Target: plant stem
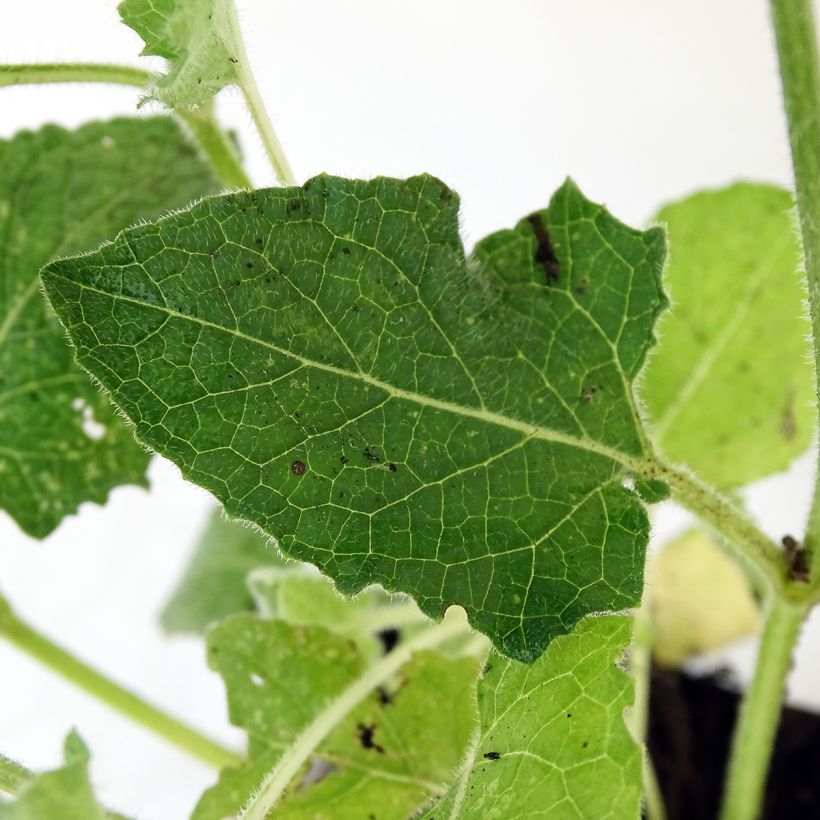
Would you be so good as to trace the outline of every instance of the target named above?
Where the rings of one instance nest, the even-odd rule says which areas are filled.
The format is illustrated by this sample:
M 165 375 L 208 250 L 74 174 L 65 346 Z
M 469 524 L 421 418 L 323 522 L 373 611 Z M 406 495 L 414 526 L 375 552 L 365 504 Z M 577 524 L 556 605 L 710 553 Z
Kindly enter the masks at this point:
M 28 84 L 36 84 L 94 82 L 121 84 L 144 88 L 150 80 L 150 75 L 143 70 L 121 65 L 92 63 L 88 64 L 78 63 L 65 64 L 59 63 L 46 63 L 42 64 L 24 64 L 0 65 L 0 87 Z
M 280 798 L 284 790 L 325 737 L 355 708 L 374 690 L 388 680 L 417 652 L 433 648 L 455 637 L 469 633 L 469 628 L 463 618 L 455 615 L 445 616 L 444 621 L 418 634 L 401 644 L 370 667 L 321 712 L 314 719 L 292 745 L 280 757 L 273 769 L 267 774 L 257 790 L 238 816 L 239 820 L 264 820 Z
M 634 681 L 634 701 L 629 720 L 629 727 L 635 740 L 643 746 L 644 799 L 647 820 L 666 820 L 666 811 L 646 741 L 648 722 L 651 670 L 652 642 L 652 627 L 650 613 L 651 600 L 649 587 L 645 586 L 643 600 L 639 609 L 634 612 L 633 641 L 629 657 L 631 674 Z
M 78 63 L 73 64 L 60 64 L 0 65 L 0 87 L 29 84 L 93 82 L 128 85 L 145 89 L 152 75 L 140 69 L 112 64 Z M 244 170 L 234 147 L 225 133 L 219 126 L 214 115 L 213 106 L 209 104 L 196 111 L 183 110 L 174 112 L 186 125 L 222 183 L 227 188 L 253 188 Z
M 213 105 L 209 103 L 198 110 L 184 111 L 176 111 L 177 115 L 189 129 L 196 144 L 200 147 L 211 166 L 224 186 L 228 188 L 252 189 L 253 186 L 242 166 L 237 150 L 226 133 L 218 124 L 213 111 Z
M 771 0 L 771 10 L 776 38 L 784 100 L 790 138 L 797 203 L 803 244 L 814 349 L 816 375 L 820 373 L 820 69 L 818 65 L 816 33 L 811 0 Z M 810 512 L 804 546 L 808 552 L 810 572 L 820 549 L 820 482 L 816 482 L 812 507 Z M 820 581 L 817 572 L 811 572 L 814 584 Z
M 250 65 L 234 6 L 231 1 L 229 11 L 229 23 L 234 33 L 233 40 L 236 45 L 236 71 L 240 88 L 247 106 L 261 139 L 276 176 L 281 184 L 287 186 L 296 186 L 297 182 L 271 121 Z
M 13 645 L 100 701 L 190 754 L 217 768 L 236 764 L 241 758 L 195 730 L 163 712 L 107 678 L 43 636 L 17 617 L 4 599 L 0 598 L 0 635 L 5 638 Z
M 796 584 L 788 582 L 787 567 L 783 551 L 750 520 L 747 515 L 729 500 L 688 472 L 668 465 L 655 456 L 654 463 L 655 469 L 646 471 L 645 476 L 661 480 L 668 484 L 675 499 L 683 506 L 692 512 L 728 541 L 739 559 L 765 588 L 776 590 L 781 596 L 797 600 L 805 598 L 805 584 Z
M 764 626 L 758 650 L 755 673 L 750 686 L 744 697 L 734 735 L 721 815 L 722 820 L 755 820 L 759 816 L 769 763 L 780 714 L 787 676 L 791 666 L 793 649 L 809 607 L 792 604 L 772 595 L 769 600 Z
M 24 785 L 34 778 L 34 773 L 20 764 L 0 754 L 0 791 L 10 795 L 14 794 Z

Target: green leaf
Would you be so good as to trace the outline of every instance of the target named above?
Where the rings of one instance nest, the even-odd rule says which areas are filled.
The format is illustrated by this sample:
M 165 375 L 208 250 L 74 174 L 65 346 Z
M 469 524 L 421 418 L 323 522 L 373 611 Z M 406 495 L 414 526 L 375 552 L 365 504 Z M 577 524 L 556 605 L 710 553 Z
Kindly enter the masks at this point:
M 71 732 L 65 741 L 64 754 L 64 766 L 56 770 L 40 774 L 21 788 L 12 801 L 5 803 L 0 800 L 0 820 L 98 820 L 105 820 L 108 816 L 95 799 L 88 773 L 89 754 L 81 739 L 75 732 Z
M 377 587 L 370 587 L 352 598 L 345 598 L 338 593 L 331 580 L 319 574 L 309 565 L 295 563 L 286 568 L 264 568 L 253 571 L 248 578 L 248 584 L 260 614 L 301 626 L 320 626 L 354 641 L 365 656 L 371 658 L 383 652 L 385 648 L 431 624 L 413 602 L 401 596 L 389 595 Z
M 741 485 L 782 469 L 808 448 L 812 437 L 814 392 L 808 342 L 810 330 L 804 306 L 805 290 L 799 271 L 800 251 L 791 216 L 792 200 L 790 193 L 768 185 L 740 183 L 721 190 L 698 193 L 661 210 L 656 219 L 667 224 L 673 254 L 665 276 L 675 306 L 660 323 L 660 342 L 647 367 L 640 391 L 656 430 L 654 439 L 671 459 L 687 463 L 706 479 L 723 489 Z
M 305 820 L 359 820 L 363 806 L 377 808 L 381 817 L 406 817 L 433 795 L 442 793 L 467 744 L 474 722 L 474 705 L 469 693 L 478 668 L 475 658 L 448 659 L 434 652 L 420 652 L 388 683 L 330 726 L 314 757 L 304 765 L 275 811 L 275 817 Z M 217 785 L 204 794 L 193 815 L 193 820 L 217 820 L 235 814 L 279 758 L 292 753 L 293 745 L 316 715 L 342 696 L 346 688 L 355 683 L 367 667 L 355 645 L 319 627 L 296 627 L 280 621 L 268 621 L 240 614 L 213 629 L 208 636 L 210 665 L 223 676 L 228 693 L 231 722 L 247 730 L 250 740 L 249 763 L 240 768 L 224 770 Z
M 213 512 L 196 548 L 187 570 L 160 617 L 162 625 L 169 633 L 201 633 L 211 624 L 233 614 L 254 609 L 254 603 L 247 586 L 246 579 L 251 570 L 267 566 L 282 566 L 284 562 L 266 536 L 247 526 L 227 519 L 220 508 Z
M 653 651 L 658 662 L 668 666 L 679 666 L 692 655 L 720 648 L 757 631 L 760 623 L 760 612 L 746 577 L 737 563 L 724 553 L 709 531 L 694 529 L 666 544 L 661 552 L 650 564 L 650 596 Z
M 642 791 L 642 750 L 627 731 L 622 711 L 633 702 L 633 683 L 618 666 L 620 655 L 630 639 L 631 619 L 620 617 L 601 617 L 584 620 L 573 632 L 554 641 L 543 656 L 532 665 L 523 665 L 494 654 L 478 687 L 480 734 L 448 795 L 425 815 L 425 820 L 537 818 L 633 820 L 639 816 Z
M 122 20 L 142 38 L 145 44 L 142 54 L 164 57 L 167 62 L 167 72 L 152 79 L 149 96 L 172 108 L 198 107 L 207 101 L 225 86 L 239 81 L 240 62 L 244 53 L 233 0 L 123 0 L 118 7 Z
M 643 233 L 622 225 L 567 181 L 546 209 L 486 239 L 465 259 L 458 233 L 458 199 L 432 176 L 354 181 L 319 176 L 301 188 L 272 189 L 212 198 L 174 216 L 123 233 L 96 253 L 52 264 L 43 275 L 47 293 L 76 347 L 77 355 L 134 423 L 140 440 L 177 463 L 186 477 L 212 491 L 234 517 L 248 519 L 276 537 L 286 555 L 317 564 L 346 595 L 373 583 L 412 594 L 426 614 L 438 618 L 451 602 L 465 606 L 472 623 L 511 656 L 531 660 L 586 613 L 634 606 L 640 599 L 648 522 L 639 498 L 621 482 L 648 457 L 630 388 L 652 341 L 654 319 L 665 303 L 660 284 L 665 239 L 659 228 Z
M 143 484 L 148 455 L 135 445 L 131 433 L 82 370 L 75 365 L 63 331 L 40 299 L 38 269 L 56 257 L 85 249 L 140 218 L 153 218 L 169 208 L 180 207 L 216 187 L 209 171 L 173 122 L 167 119 L 122 119 L 86 125 L 73 132 L 49 125 L 36 132 L 22 132 L 0 144 L 0 382 L 0 504 L 31 536 L 44 537 L 84 501 L 104 502 L 110 488 L 123 483 Z

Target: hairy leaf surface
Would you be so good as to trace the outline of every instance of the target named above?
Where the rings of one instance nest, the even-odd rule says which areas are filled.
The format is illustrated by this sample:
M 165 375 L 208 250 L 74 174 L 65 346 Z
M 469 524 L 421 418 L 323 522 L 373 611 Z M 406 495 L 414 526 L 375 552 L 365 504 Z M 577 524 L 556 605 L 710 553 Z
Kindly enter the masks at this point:
M 433 795 L 442 794 L 465 747 L 474 724 L 474 705 L 469 693 L 478 668 L 474 658 L 448 659 L 434 652 L 418 653 L 390 684 L 378 690 L 334 727 L 275 810 L 276 817 L 305 820 L 355 820 L 362 816 L 362 807 L 373 807 L 383 817 L 407 817 Z M 354 644 L 319 627 L 297 627 L 278 621 L 267 621 L 248 615 L 237 615 L 209 632 L 209 663 L 223 676 L 227 688 L 231 721 L 249 732 L 249 762 L 242 767 L 224 770 L 217 785 L 204 794 L 193 815 L 193 820 L 218 820 L 234 814 L 280 757 L 289 754 L 290 746 L 317 715 L 365 670 L 365 661 Z
M 89 247 L 140 218 L 154 218 L 167 209 L 186 205 L 195 197 L 216 189 L 212 176 L 174 122 L 167 119 L 122 119 L 86 125 L 72 132 L 51 125 L 0 142 L 0 370 L 0 504 L 31 536 L 44 537 L 84 501 L 103 502 L 111 488 L 122 483 L 143 484 L 148 457 L 134 442 L 132 435 L 84 372 L 75 365 L 62 328 L 48 312 L 39 293 L 39 268 L 56 257 Z
M 138 438 L 179 464 L 185 476 L 213 491 L 232 516 L 249 519 L 277 538 L 285 554 L 318 565 L 347 594 L 374 582 L 413 595 L 425 613 L 437 617 L 453 602 L 508 655 L 530 660 L 586 613 L 633 606 L 640 598 L 648 521 L 638 498 L 621 481 L 647 454 L 630 387 L 651 344 L 654 319 L 665 303 L 659 282 L 665 241 L 660 229 L 642 233 L 626 227 L 566 182 L 547 208 L 488 238 L 466 260 L 458 234 L 458 198 L 437 179 L 422 176 L 403 181 L 382 178 L 367 182 L 319 176 L 301 188 L 263 190 L 209 199 L 182 213 L 127 231 L 93 254 L 52 264 L 43 274 L 48 296 L 69 331 L 81 363 L 98 378 L 136 425 Z
M 490 657 L 486 673 L 478 685 L 480 731 L 477 742 L 446 797 L 425 815 L 425 820 L 536 818 L 561 818 L 565 820 L 632 820 L 639 816 L 642 791 L 642 750 L 629 733 L 623 718 L 623 710 L 632 703 L 633 683 L 617 665 L 623 650 L 630 639 L 631 619 L 612 616 L 586 619 L 570 634 L 556 639 L 541 658 L 532 665 L 523 665 L 494 653 Z
M 196 633 L 204 631 L 206 627 L 232 614 L 253 609 L 254 603 L 246 582 L 247 576 L 252 570 L 262 567 L 282 566 L 284 562 L 267 537 L 250 527 L 227 519 L 220 508 L 212 513 L 183 577 L 161 614 L 161 624 L 170 633 Z
M 186 108 L 198 106 L 206 102 L 225 86 L 237 82 L 241 40 L 233 0 L 124 0 L 118 7 L 122 20 L 142 38 L 145 44 L 143 54 L 163 57 L 167 62 L 167 72 L 154 78 L 148 94 L 170 108 Z
M 661 448 L 674 460 L 685 462 L 718 487 L 736 487 L 782 469 L 809 447 L 814 425 L 814 392 L 808 342 L 810 330 L 804 307 L 805 290 L 799 272 L 800 248 L 789 211 L 793 206 L 791 194 L 774 186 L 743 183 L 719 190 L 699 193 L 662 209 L 656 218 L 668 226 L 672 253 L 666 276 L 674 306 L 660 323 L 660 342 L 647 367 L 641 390 Z
M 107 820 L 110 816 L 100 807 L 94 796 L 88 773 L 89 753 L 77 733 L 73 732 L 66 738 L 64 750 L 64 765 L 56 770 L 40 774 L 22 788 L 9 803 L 0 800 L 0 820 L 83 820 Z

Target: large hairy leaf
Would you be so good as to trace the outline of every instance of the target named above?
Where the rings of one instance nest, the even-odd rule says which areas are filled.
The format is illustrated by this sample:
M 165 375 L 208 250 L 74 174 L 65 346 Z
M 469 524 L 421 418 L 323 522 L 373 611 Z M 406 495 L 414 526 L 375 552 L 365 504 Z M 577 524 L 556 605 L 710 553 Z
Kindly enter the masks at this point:
M 0 798 L 0 820 L 88 820 L 107 820 L 111 818 L 96 801 L 88 774 L 89 753 L 77 734 L 73 732 L 65 740 L 64 765 L 56 770 L 40 774 L 21 788 L 10 802 L 3 802 Z
M 437 179 L 422 175 L 409 180 L 350 181 L 320 176 L 300 188 L 272 189 L 212 198 L 176 215 L 125 232 L 95 253 L 54 263 L 43 274 L 49 299 L 69 331 L 81 363 L 96 376 L 135 424 L 139 439 L 179 464 L 185 476 L 213 491 L 232 516 L 249 519 L 277 538 L 285 554 L 317 564 L 347 594 L 374 582 L 412 594 L 431 617 L 457 602 L 506 654 L 530 660 L 589 611 L 619 610 L 639 602 L 648 524 L 638 497 L 621 483 L 647 456 L 631 389 L 652 340 L 653 321 L 666 302 L 659 285 L 665 238 L 657 228 L 644 233 L 625 227 L 568 182 L 555 194 L 549 207 L 486 239 L 465 259 L 458 233 L 458 198 Z
M 661 322 L 660 344 L 648 363 L 641 390 L 660 445 L 672 459 L 687 463 L 720 488 L 741 485 L 784 468 L 810 445 L 814 423 L 814 392 L 808 342 L 810 330 L 803 303 L 805 293 L 799 270 L 800 249 L 790 213 L 793 204 L 790 193 L 772 186 L 742 183 L 720 190 L 699 193 L 662 209 L 656 218 L 668 226 L 672 252 L 666 276 L 674 306 Z
M 405 818 L 432 796 L 442 794 L 464 750 L 474 724 L 474 705 L 469 693 L 478 667 L 474 658 L 449 659 L 434 652 L 417 653 L 392 682 L 374 691 L 365 701 L 327 726 L 327 735 L 311 760 L 307 760 L 275 811 L 275 816 L 295 820 L 358 820 L 364 808 L 387 818 Z M 353 643 L 320 627 L 297 627 L 278 621 L 267 621 L 248 615 L 237 615 L 210 631 L 208 641 L 210 663 L 226 680 L 231 721 L 249 732 L 249 761 L 241 767 L 224 770 L 217 785 L 203 794 L 192 820 L 217 820 L 234 815 L 280 758 L 294 753 L 293 744 L 319 713 L 327 709 L 366 669 L 364 658 Z
M 211 174 L 174 122 L 167 119 L 120 119 L 86 125 L 72 132 L 53 126 L 18 134 L 9 141 L 0 141 L 0 466 L 0 504 L 31 536 L 44 537 L 84 501 L 103 502 L 111 488 L 122 483 L 143 484 L 148 457 L 134 442 L 131 434 L 84 372 L 75 365 L 61 327 L 48 312 L 38 291 L 40 267 L 56 257 L 86 249 L 140 218 L 154 218 L 167 209 L 182 206 L 217 187 Z
M 203 104 L 225 86 L 238 81 L 239 62 L 243 52 L 233 0 L 123 0 L 118 7 L 124 23 L 136 31 L 146 44 L 142 54 L 164 57 L 167 62 L 167 71 L 153 79 L 149 92 L 151 97 L 172 108 L 187 108 Z
M 507 820 L 520 817 L 571 820 L 633 820 L 639 816 L 642 791 L 642 750 L 624 724 L 623 710 L 632 703 L 632 680 L 616 665 L 630 637 L 631 619 L 614 616 L 586 619 L 571 634 L 557 639 L 537 662 L 526 666 L 493 653 L 478 688 L 480 730 L 475 744 L 447 796 L 425 814 L 425 820 Z

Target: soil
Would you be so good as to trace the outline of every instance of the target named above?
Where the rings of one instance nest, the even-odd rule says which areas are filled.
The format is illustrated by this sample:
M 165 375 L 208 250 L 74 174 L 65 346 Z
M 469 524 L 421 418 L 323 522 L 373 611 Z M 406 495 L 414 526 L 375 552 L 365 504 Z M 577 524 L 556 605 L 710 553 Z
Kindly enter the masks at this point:
M 663 793 L 669 820 L 713 820 L 718 814 L 730 740 L 740 697 L 729 686 L 725 675 L 694 677 L 655 666 L 653 670 L 650 703 L 649 749 Z M 779 728 L 761 820 L 820 820 L 820 715 L 793 708 L 785 708 Z

